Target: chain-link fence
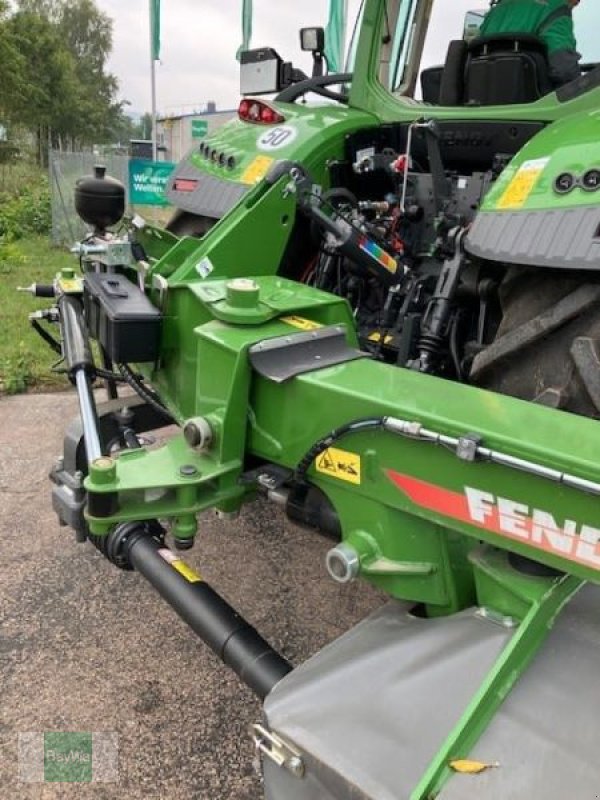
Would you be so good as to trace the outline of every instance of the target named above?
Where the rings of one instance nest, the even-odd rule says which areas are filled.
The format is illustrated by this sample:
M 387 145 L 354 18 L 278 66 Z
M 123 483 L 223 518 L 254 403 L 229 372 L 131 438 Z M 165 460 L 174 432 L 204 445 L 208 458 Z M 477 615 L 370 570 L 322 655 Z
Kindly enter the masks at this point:
M 91 175 L 96 164 L 106 165 L 107 174 L 123 182 L 127 191 L 128 183 L 128 157 L 124 155 L 107 155 L 99 156 L 92 153 L 66 153 L 58 151 L 49 151 L 49 172 L 52 218 L 52 241 L 58 245 L 71 245 L 82 238 L 86 230 L 86 226 L 76 214 L 74 204 L 74 190 L 77 179 L 85 175 Z

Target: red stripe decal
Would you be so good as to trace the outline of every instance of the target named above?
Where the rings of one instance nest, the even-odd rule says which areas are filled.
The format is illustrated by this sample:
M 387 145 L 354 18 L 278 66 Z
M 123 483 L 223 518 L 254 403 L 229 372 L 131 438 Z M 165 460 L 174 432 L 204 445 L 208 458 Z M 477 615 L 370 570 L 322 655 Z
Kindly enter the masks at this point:
M 562 522 L 554 517 L 552 512 L 532 507 L 508 498 L 498 497 L 489 492 L 465 486 L 463 494 L 390 470 L 386 470 L 387 477 L 416 505 L 428 510 L 498 535 L 505 539 L 519 541 L 539 551 L 550 553 L 563 559 L 600 570 L 600 529 L 568 518 Z
M 403 475 L 392 470 L 387 470 L 388 476 L 409 498 L 412 502 L 419 506 L 468 523 L 474 524 L 469 514 L 467 501 L 464 495 L 443 488 L 437 485 L 428 483 L 407 475 Z

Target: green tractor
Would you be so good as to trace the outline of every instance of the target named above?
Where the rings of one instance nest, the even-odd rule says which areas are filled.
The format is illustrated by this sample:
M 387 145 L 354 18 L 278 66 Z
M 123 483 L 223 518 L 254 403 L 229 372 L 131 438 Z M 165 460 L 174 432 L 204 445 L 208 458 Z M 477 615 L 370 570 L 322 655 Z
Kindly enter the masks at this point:
M 348 73 L 323 75 L 323 30 L 303 28 L 302 47 L 314 53 L 313 77 L 306 77 L 269 47 L 242 53 L 240 117 L 204 139 L 178 166 L 167 190 L 177 212 L 165 230 L 132 219 L 125 234 L 108 232 L 124 213 L 124 188 L 99 172 L 76 187 L 77 208 L 94 230 L 79 248 L 82 276 L 67 268 L 45 292 L 56 296 L 56 307 L 36 316 L 60 324 L 60 349 L 79 396 L 81 415 L 66 432 L 64 456 L 52 471 L 53 503 L 60 519 L 120 568 L 138 570 L 194 630 L 264 701 L 264 720 L 253 729 L 268 800 L 591 798 L 600 792 L 596 747 L 600 694 L 593 675 L 600 658 L 598 613 L 600 572 L 600 435 L 596 419 L 600 410 L 600 68 L 593 50 L 598 13 L 592 6 L 574 11 L 578 40 L 592 42 L 579 79 L 553 88 L 542 43 L 531 36 L 478 37 L 478 13 L 469 13 L 453 39 L 446 20 L 456 18 L 456 4 L 435 0 L 365 0 L 359 11 Z M 362 577 L 389 594 L 390 603 L 294 669 L 179 556 L 194 543 L 198 512 L 213 507 L 226 518 L 259 495 L 283 507 L 290 519 L 332 538 L 325 569 L 340 584 Z M 158 448 L 145 447 L 143 432 L 175 423 L 177 427 Z M 449 52 L 442 66 L 421 65 L 423 55 L 441 46 Z M 97 407 L 91 389 L 94 379 L 105 379 L 110 400 Z M 93 358 L 90 337 L 98 343 L 102 364 Z M 136 395 L 118 393 L 125 381 Z

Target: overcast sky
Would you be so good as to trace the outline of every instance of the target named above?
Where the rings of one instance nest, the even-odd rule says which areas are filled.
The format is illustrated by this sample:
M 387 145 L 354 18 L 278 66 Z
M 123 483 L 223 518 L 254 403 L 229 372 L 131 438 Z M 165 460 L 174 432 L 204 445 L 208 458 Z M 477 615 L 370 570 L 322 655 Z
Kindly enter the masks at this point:
M 215 100 L 219 109 L 237 107 L 239 100 L 239 70 L 235 54 L 241 42 L 241 0 L 161 0 L 161 63 L 157 65 L 157 104 L 160 113 L 178 113 L 205 108 L 207 100 Z M 120 97 L 131 102 L 131 110 L 150 111 L 149 0 L 96 0 L 96 5 L 113 19 L 113 54 L 108 67 L 120 79 Z M 315 25 L 326 26 L 329 0 L 254 0 L 253 47 L 272 45 L 285 60 L 291 60 L 306 71 L 310 71 L 311 57 L 299 51 L 299 28 Z M 463 15 L 468 9 L 486 7 L 486 0 L 444 0 L 435 4 L 425 54 L 427 64 L 442 62 L 448 40 L 462 36 Z M 349 0 L 349 30 L 360 5 L 360 0 Z
M 236 108 L 239 101 L 239 71 L 235 54 L 241 42 L 241 0 L 162 0 L 161 64 L 156 67 L 158 112 L 173 114 L 205 109 L 208 100 L 215 100 L 219 109 Z M 121 98 L 130 101 L 132 111 L 150 111 L 149 0 L 96 0 L 96 5 L 113 19 L 113 54 L 108 68 L 119 78 Z M 299 50 L 298 33 L 301 27 L 326 24 L 329 0 L 254 0 L 253 47 L 273 46 L 283 58 L 308 71 L 311 58 Z M 486 9 L 489 0 L 443 0 L 434 4 L 430 32 L 426 44 L 424 60 L 426 65 L 443 62 L 448 40 L 461 37 L 464 14 L 469 9 Z M 575 17 L 595 12 L 595 0 L 589 0 L 582 13 L 578 7 Z M 599 52 L 597 28 L 592 19 L 587 26 Z M 577 25 L 578 40 L 581 50 L 587 25 Z M 361 0 L 349 0 L 350 15 L 354 14 Z
M 219 108 L 237 107 L 239 99 L 239 72 L 235 54 L 241 40 L 241 0 L 162 0 L 161 64 L 157 64 L 157 91 L 159 111 L 164 113 L 188 111 L 205 106 L 208 100 L 215 100 Z M 113 54 L 108 67 L 120 79 L 121 97 L 130 101 L 132 110 L 143 111 L 150 109 L 148 0 L 96 0 L 96 5 L 113 19 Z M 299 2 L 288 0 L 254 0 L 254 24 L 252 44 L 256 46 L 273 45 L 284 58 L 306 68 L 309 63 L 299 50 L 298 33 L 300 27 L 326 24 L 328 0 L 303 0 Z
M 161 113 L 178 113 L 204 108 L 208 100 L 215 100 L 220 109 L 237 107 L 239 99 L 239 70 L 235 54 L 241 42 L 241 0 L 161 0 L 161 64 L 157 65 L 157 105 Z M 120 97 L 130 101 L 132 110 L 143 111 L 150 110 L 149 44 L 149 0 L 96 0 L 96 5 L 113 19 L 113 54 L 109 66 L 120 82 Z M 326 25 L 329 0 L 254 0 L 253 47 L 272 45 L 282 57 L 309 72 L 311 63 L 310 56 L 300 51 L 298 33 L 301 27 Z M 449 39 L 461 37 L 464 14 L 468 9 L 486 7 L 489 0 L 440 0 L 434 6 L 424 59 L 427 64 L 442 62 Z M 348 0 L 348 37 L 362 0 Z
M 176 113 L 204 109 L 208 100 L 216 100 L 219 109 L 237 107 L 239 99 L 239 73 L 235 53 L 241 41 L 241 0 L 162 0 L 161 64 L 157 66 L 157 86 L 158 108 L 161 113 Z M 96 5 L 113 19 L 113 54 L 109 66 L 120 82 L 120 97 L 130 101 L 132 111 L 150 111 L 150 81 L 148 0 L 96 0 Z M 273 45 L 283 58 L 306 70 L 310 70 L 310 58 L 299 50 L 298 32 L 301 27 L 326 24 L 328 0 L 254 0 L 254 25 L 252 47 Z M 468 9 L 487 8 L 488 0 L 444 0 L 435 3 L 424 58 L 424 64 L 442 63 L 448 40 L 461 37 L 463 17 Z M 577 25 L 578 40 L 585 60 L 591 60 L 587 54 L 586 35 L 594 40 L 594 60 L 600 57 L 598 29 L 593 17 L 589 21 L 577 18 L 597 14 L 595 0 L 587 0 L 575 13 L 576 22 L 589 23 Z M 358 7 L 361 0 L 349 0 L 351 16 Z

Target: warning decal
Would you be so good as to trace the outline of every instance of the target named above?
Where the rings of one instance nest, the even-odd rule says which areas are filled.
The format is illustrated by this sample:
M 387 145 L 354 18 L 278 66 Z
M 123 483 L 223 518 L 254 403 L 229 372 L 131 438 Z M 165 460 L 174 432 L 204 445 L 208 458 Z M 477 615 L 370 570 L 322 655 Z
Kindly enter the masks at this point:
M 355 484 L 360 485 L 361 481 L 361 459 L 360 455 L 350 452 L 334 448 L 329 448 L 317 457 L 315 464 L 317 471 L 326 475 Z
M 314 330 L 323 326 L 316 322 L 294 315 L 290 316 L 286 316 L 280 317 L 280 321 L 297 328 L 306 331 Z
M 68 294 L 77 294 L 83 292 L 83 284 L 82 280 L 78 278 L 70 279 L 60 278 L 58 282 L 59 287 L 63 293 Z
M 502 209 L 519 208 L 523 206 L 530 194 L 550 159 L 548 158 L 540 158 L 526 161 L 521 165 L 503 193 L 497 203 L 497 208 Z
M 202 577 L 191 567 L 185 562 L 179 559 L 178 559 L 170 563 L 188 582 L 193 583 L 202 581 Z
M 247 184 L 253 184 L 261 180 L 265 175 L 273 162 L 273 158 L 260 155 L 255 157 L 242 174 L 241 178 L 241 182 Z
M 186 579 L 188 582 L 192 583 L 201 582 L 202 578 L 192 567 L 177 557 L 177 555 L 167 548 L 162 548 L 157 551 L 160 556 Z

